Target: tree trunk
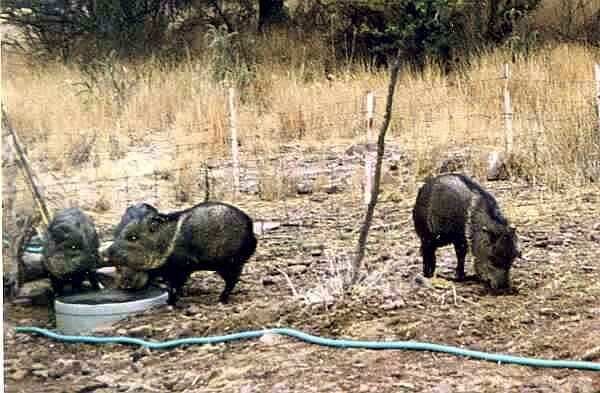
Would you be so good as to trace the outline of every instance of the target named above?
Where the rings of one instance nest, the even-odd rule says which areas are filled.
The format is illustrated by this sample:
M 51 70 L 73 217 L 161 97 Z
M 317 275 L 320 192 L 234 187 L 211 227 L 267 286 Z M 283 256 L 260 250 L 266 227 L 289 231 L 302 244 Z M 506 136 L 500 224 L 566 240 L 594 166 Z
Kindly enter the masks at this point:
M 284 0 L 259 0 L 259 12 L 258 29 L 262 32 L 275 25 L 285 23 L 288 19 L 288 17 L 284 7 Z
M 362 261 L 364 257 L 367 239 L 379 193 L 382 163 L 385 147 L 385 136 L 391 120 L 393 97 L 394 93 L 400 66 L 400 54 L 398 54 L 392 67 L 390 74 L 390 82 L 388 88 L 388 92 L 386 104 L 386 109 L 383 122 L 379 132 L 377 147 L 377 158 L 374 177 L 374 183 L 371 192 L 371 198 L 368 205 L 364 221 L 360 232 L 356 255 L 352 265 L 353 270 L 350 285 L 354 285 L 358 282 Z

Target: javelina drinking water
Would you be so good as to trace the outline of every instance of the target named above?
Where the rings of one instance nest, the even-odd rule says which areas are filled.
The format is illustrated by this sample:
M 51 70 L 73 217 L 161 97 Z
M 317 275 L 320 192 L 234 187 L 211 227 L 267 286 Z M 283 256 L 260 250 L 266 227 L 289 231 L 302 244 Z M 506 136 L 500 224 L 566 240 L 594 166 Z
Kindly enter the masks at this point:
M 115 241 L 106 251 L 106 257 L 121 267 L 125 276 L 123 282 L 132 289 L 139 289 L 155 278 L 162 278 L 167 282 L 170 304 L 175 304 L 181 293 L 181 289 L 193 271 L 200 270 L 216 271 L 225 281 L 225 287 L 220 296 L 220 302 L 226 302 L 237 282 L 245 263 L 253 254 L 256 248 L 257 242 L 253 232 L 253 223 L 250 217 L 238 208 L 224 203 L 212 202 L 205 202 L 182 211 L 164 214 L 148 204 L 136 205 L 126 213 L 122 221 L 126 221 L 116 236 Z
M 99 267 L 100 258 L 98 253 L 99 239 L 93 221 L 78 208 L 69 208 L 57 213 L 47 228 L 45 239 L 45 245 L 43 251 L 43 264 L 49 275 L 54 294 L 59 296 L 63 294 L 65 283 L 70 282 L 74 291 L 82 289 L 82 284 L 87 276 L 93 289 L 99 289 L 98 280 L 94 270 Z
M 477 276 L 488 283 L 493 289 L 509 287 L 509 270 L 514 259 L 520 255 L 515 230 L 502 214 L 493 196 L 472 180 L 462 174 L 443 174 L 434 178 L 429 177 L 419 191 L 413 211 L 413 218 L 416 231 L 421 240 L 421 252 L 423 259 L 423 273 L 425 277 L 432 277 L 435 270 L 436 261 L 435 252 L 437 248 L 450 244 L 454 245 L 457 258 L 457 280 L 465 280 L 464 263 L 468 248 L 470 248 L 475 260 L 474 266 Z

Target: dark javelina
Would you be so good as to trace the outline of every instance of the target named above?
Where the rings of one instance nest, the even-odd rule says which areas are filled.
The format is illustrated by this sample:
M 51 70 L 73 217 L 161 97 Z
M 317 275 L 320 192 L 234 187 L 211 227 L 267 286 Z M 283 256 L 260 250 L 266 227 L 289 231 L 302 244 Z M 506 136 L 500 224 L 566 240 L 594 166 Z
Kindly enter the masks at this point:
M 57 213 L 47 228 L 45 239 L 45 245 L 43 251 L 43 264 L 49 275 L 54 294 L 59 296 L 64 293 L 64 285 L 70 282 L 74 291 L 81 290 L 83 282 L 87 276 L 93 289 L 99 289 L 98 279 L 95 273 L 95 269 L 100 267 L 98 250 L 99 246 L 99 240 L 93 220 L 77 208 L 69 208 Z
M 457 280 L 463 280 L 465 276 L 464 269 L 465 258 L 469 247 L 475 259 L 474 265 L 477 276 L 494 289 L 510 287 L 509 271 L 514 259 L 520 255 L 515 230 L 502 214 L 498 205 L 493 196 L 472 180 L 462 174 L 443 174 L 434 178 L 429 177 L 419 191 L 413 211 L 413 218 L 416 231 L 421 240 L 421 252 L 423 259 L 423 273 L 425 277 L 432 277 L 435 270 L 436 262 L 435 252 L 437 248 L 450 244 L 454 245 L 457 258 Z
M 114 242 L 106 251 L 106 257 L 120 267 L 125 276 L 123 282 L 132 289 L 139 289 L 155 278 L 161 278 L 166 281 L 169 291 L 169 304 L 175 304 L 181 293 L 181 289 L 193 271 L 202 270 L 216 271 L 225 281 L 225 287 L 220 296 L 220 301 L 225 303 L 236 284 L 245 263 L 253 254 L 256 248 L 257 242 L 253 232 L 253 223 L 250 217 L 236 207 L 223 203 L 205 202 L 182 211 L 166 214 L 162 214 L 150 205 L 145 205 L 146 212 L 139 217 L 132 215 L 117 235 Z

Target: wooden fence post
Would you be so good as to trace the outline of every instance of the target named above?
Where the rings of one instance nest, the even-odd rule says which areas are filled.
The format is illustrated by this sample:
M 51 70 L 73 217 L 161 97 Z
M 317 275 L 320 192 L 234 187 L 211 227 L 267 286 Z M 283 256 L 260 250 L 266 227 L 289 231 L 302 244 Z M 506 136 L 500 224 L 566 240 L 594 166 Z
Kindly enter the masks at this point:
M 596 96 L 597 116 L 597 127 L 599 135 L 600 133 L 600 64 L 595 64 L 595 69 L 596 91 Z
M 375 104 L 375 97 L 373 92 L 369 91 L 366 97 L 366 102 L 367 108 L 366 112 L 367 128 L 367 139 L 365 153 L 365 195 L 364 193 L 365 200 L 365 204 L 368 205 L 371 199 L 373 183 L 373 155 L 368 146 L 373 143 L 374 108 Z
M 509 88 L 510 72 L 509 64 L 504 64 L 503 71 L 504 86 L 503 89 L 503 107 L 505 123 L 505 151 L 509 156 L 512 152 L 513 146 L 513 113 Z
M 229 101 L 230 121 L 231 143 L 231 150 L 233 169 L 233 190 L 234 200 L 236 199 L 239 191 L 240 186 L 239 169 L 239 154 L 237 132 L 237 115 L 235 105 L 235 90 L 232 86 L 229 90 Z

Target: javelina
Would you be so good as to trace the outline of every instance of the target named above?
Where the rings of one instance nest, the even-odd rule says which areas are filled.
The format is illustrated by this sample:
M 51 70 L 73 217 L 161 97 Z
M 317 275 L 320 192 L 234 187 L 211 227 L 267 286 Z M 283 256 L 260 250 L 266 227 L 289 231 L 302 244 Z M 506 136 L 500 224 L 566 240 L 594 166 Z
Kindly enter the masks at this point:
M 59 296 L 63 294 L 65 284 L 70 282 L 74 291 L 81 290 L 83 281 L 87 278 L 94 289 L 99 289 L 98 279 L 95 273 L 95 269 L 101 266 L 98 252 L 99 240 L 93 220 L 77 208 L 69 208 L 57 213 L 47 228 L 45 239 L 45 245 L 43 251 L 43 264 L 49 275 L 54 294 Z
M 509 287 L 509 271 L 514 259 L 520 255 L 515 230 L 502 214 L 498 205 L 493 196 L 472 180 L 462 174 L 443 174 L 434 178 L 429 177 L 419 191 L 413 211 L 413 218 L 416 231 L 421 240 L 421 252 L 423 259 L 423 273 L 425 277 L 432 277 L 435 270 L 436 262 L 435 252 L 437 248 L 450 244 L 454 245 L 457 258 L 456 278 L 460 281 L 465 279 L 464 266 L 465 258 L 469 247 L 475 259 L 474 265 L 477 276 L 495 289 Z
M 106 251 L 106 257 L 121 267 L 125 276 L 123 282 L 132 289 L 140 289 L 156 278 L 161 278 L 166 281 L 169 292 L 169 304 L 175 304 L 181 293 L 181 289 L 193 271 L 202 270 L 216 271 L 225 281 L 225 287 L 220 296 L 220 301 L 225 303 L 237 282 L 245 263 L 253 254 L 256 248 L 257 242 L 253 232 L 253 223 L 250 217 L 238 208 L 224 203 L 212 202 L 205 202 L 182 211 L 163 214 L 150 205 L 144 204 L 145 213 L 140 216 L 132 214 L 116 236 L 115 241 Z M 139 205 L 135 210 L 141 212 Z

